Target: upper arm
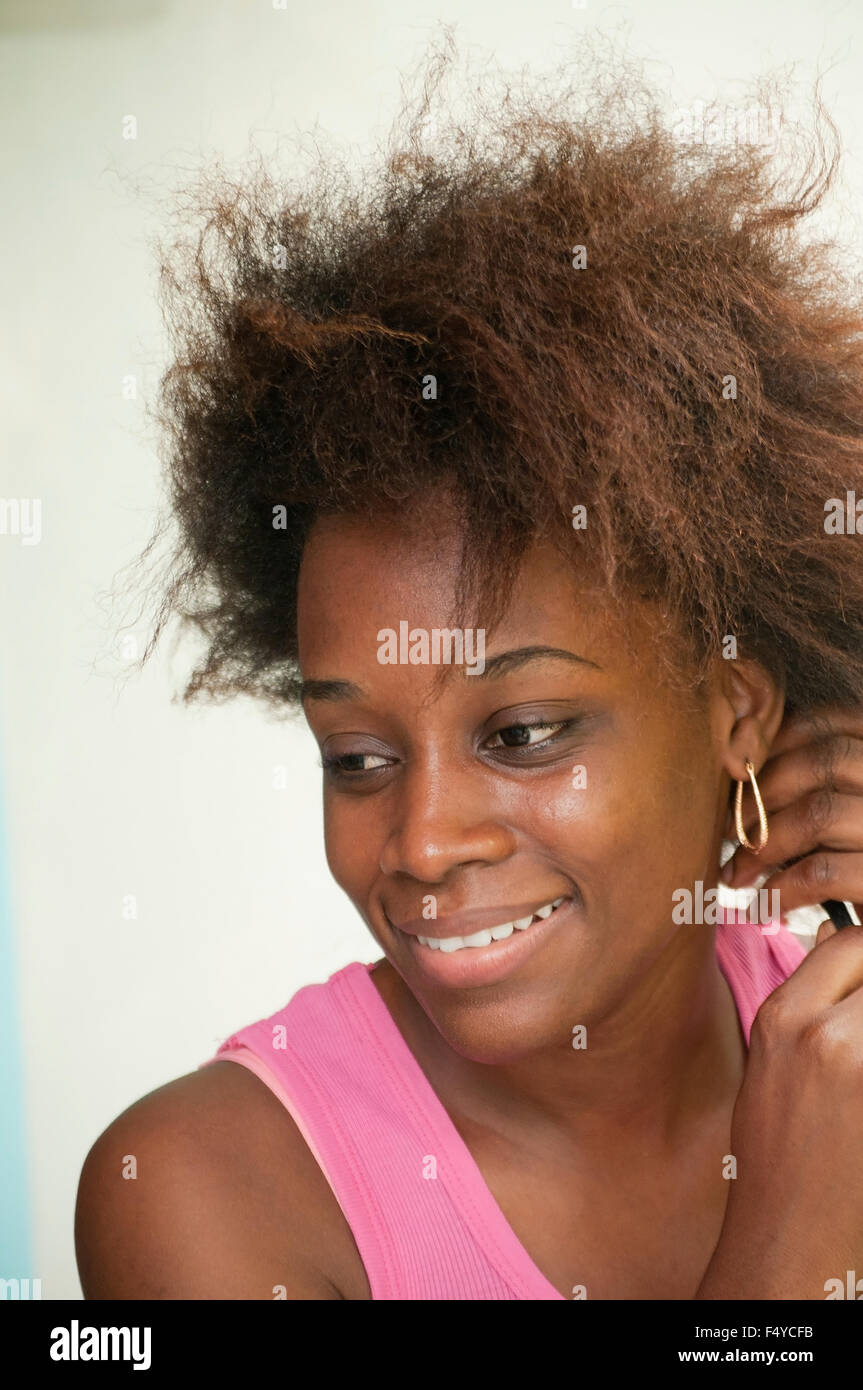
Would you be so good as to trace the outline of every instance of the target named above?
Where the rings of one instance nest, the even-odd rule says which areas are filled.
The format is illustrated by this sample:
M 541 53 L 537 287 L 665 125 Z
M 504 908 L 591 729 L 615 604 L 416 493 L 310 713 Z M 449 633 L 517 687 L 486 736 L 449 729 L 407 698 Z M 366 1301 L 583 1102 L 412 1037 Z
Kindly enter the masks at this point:
M 85 1299 L 332 1299 L 341 1296 L 319 1267 L 299 1172 L 292 1173 L 291 1146 L 283 1142 L 292 1124 L 287 1116 L 275 1125 L 270 1093 L 245 1069 L 225 1062 L 178 1079 L 143 1098 L 118 1117 L 93 1144 L 84 1163 L 78 1190 L 75 1231 L 79 1271 Z

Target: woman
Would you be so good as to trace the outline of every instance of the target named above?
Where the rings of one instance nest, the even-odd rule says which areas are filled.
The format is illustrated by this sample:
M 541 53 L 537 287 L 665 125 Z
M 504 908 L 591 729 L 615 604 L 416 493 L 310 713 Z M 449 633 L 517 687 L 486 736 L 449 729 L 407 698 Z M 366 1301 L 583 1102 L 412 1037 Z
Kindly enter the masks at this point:
M 223 191 L 176 290 L 177 359 L 165 382 L 179 567 L 165 605 L 197 623 L 209 645 L 186 695 L 244 692 L 302 708 L 322 752 L 327 862 L 369 928 L 376 958 L 304 988 L 274 1016 L 243 1028 L 199 1068 L 133 1104 L 93 1145 L 82 1174 L 76 1226 L 86 1297 L 287 1299 L 825 1298 L 863 1256 L 863 928 L 822 926 L 808 956 L 783 917 L 827 898 L 863 902 L 863 595 L 854 489 L 863 497 L 862 311 L 824 248 L 804 245 L 796 228 L 829 187 L 834 165 L 808 164 L 790 189 L 760 146 L 681 144 L 646 97 L 637 118 L 612 95 L 575 126 L 549 102 L 489 102 L 483 119 L 439 135 L 434 157 L 419 147 L 416 121 L 361 198 L 322 181 L 287 205 L 262 181 Z M 782 911 L 730 924 L 713 913 L 723 842 L 742 842 L 722 875 L 735 888 L 763 879 Z

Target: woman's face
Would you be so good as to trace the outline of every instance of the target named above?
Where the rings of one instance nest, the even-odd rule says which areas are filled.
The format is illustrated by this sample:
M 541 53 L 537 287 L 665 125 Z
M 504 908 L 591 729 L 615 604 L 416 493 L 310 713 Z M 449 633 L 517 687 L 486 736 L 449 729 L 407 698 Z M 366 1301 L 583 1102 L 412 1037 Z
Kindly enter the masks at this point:
M 308 691 L 304 706 L 323 757 L 326 852 L 332 873 L 364 919 L 380 948 L 451 1047 L 476 1061 L 502 1062 L 569 1039 L 574 1025 L 604 1019 L 628 996 L 687 969 L 693 954 L 713 949 L 711 928 L 672 923 L 673 893 L 699 880 L 714 888 L 730 779 L 722 761 L 735 714 L 717 672 L 700 705 L 660 683 L 659 644 L 671 640 L 655 608 L 634 602 L 626 630 L 550 547 L 539 544 L 528 554 L 504 618 L 486 637 L 485 670 L 469 675 L 463 665 L 420 664 L 380 662 L 383 629 L 444 629 L 452 612 L 459 555 L 458 533 L 438 516 L 429 542 L 418 527 L 324 518 L 312 529 L 301 567 L 298 608 L 300 665 Z M 523 920 L 563 898 L 551 915 L 497 936 L 490 945 L 431 949 L 417 937 L 449 940 Z

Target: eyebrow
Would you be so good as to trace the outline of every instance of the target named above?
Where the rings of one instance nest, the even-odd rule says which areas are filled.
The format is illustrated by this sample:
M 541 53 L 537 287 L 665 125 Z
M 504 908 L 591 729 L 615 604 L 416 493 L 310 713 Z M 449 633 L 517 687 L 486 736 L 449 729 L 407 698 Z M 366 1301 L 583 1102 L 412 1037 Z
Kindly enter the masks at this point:
M 565 649 L 535 645 L 510 650 L 486 660 L 484 671 L 471 679 L 484 679 L 509 673 L 533 661 L 543 659 L 553 659 L 564 660 L 574 664 L 585 665 L 597 670 L 603 669 L 596 662 Z
M 602 670 L 598 663 L 565 649 L 546 646 L 533 645 L 514 649 L 501 653 L 487 660 L 483 671 L 470 677 L 471 681 L 500 677 L 537 660 L 555 659 Z M 310 679 L 302 682 L 300 689 L 300 697 L 303 704 L 310 700 L 331 701 L 363 698 L 366 693 L 361 687 L 350 681 L 331 679 Z

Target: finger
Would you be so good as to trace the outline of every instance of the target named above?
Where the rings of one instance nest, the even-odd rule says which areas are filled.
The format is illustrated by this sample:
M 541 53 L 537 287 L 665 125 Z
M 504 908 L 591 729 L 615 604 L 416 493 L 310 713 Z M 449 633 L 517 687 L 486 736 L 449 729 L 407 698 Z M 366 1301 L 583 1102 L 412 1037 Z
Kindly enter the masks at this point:
M 824 938 L 812 948 L 789 977 L 768 997 L 767 1004 L 781 996 L 783 1012 L 798 1016 L 801 1021 L 813 1020 L 817 1015 L 845 998 L 863 985 L 863 926 L 851 925 Z
M 786 716 L 771 745 L 768 759 L 793 749 L 808 741 L 828 737 L 833 733 L 845 734 L 852 737 L 863 738 L 863 707 L 824 706 L 812 711 Z
M 763 887 L 766 891 L 778 893 L 779 913 L 783 915 L 798 908 L 816 905 L 828 899 L 855 902 L 863 896 L 863 853 L 835 853 L 819 850 L 770 876 Z
M 860 797 L 840 794 L 827 787 L 819 787 L 782 810 L 772 813 L 768 818 L 769 837 L 766 846 L 758 853 L 741 846 L 724 867 L 722 881 L 732 888 L 747 886 L 772 869 L 820 849 L 852 852 L 863 849 L 863 802 Z
M 819 925 L 816 934 L 814 945 L 815 947 L 832 935 L 836 934 L 837 928 L 830 918 L 825 918 Z
M 842 794 L 863 795 L 863 740 L 837 733 L 829 737 L 802 744 L 775 759 L 771 758 L 757 775 L 758 786 L 768 815 L 782 809 L 825 784 Z M 751 783 L 745 782 L 742 797 L 742 823 L 747 834 L 751 839 L 759 821 L 757 805 Z M 729 831 L 734 830 L 733 805 L 730 810 Z
M 858 1064 L 858 1076 L 863 1065 L 863 989 L 858 988 L 849 992 L 842 1001 L 835 1006 L 831 1013 L 831 1033 L 838 1038 L 844 1036 L 852 1048 L 856 1045 Z

